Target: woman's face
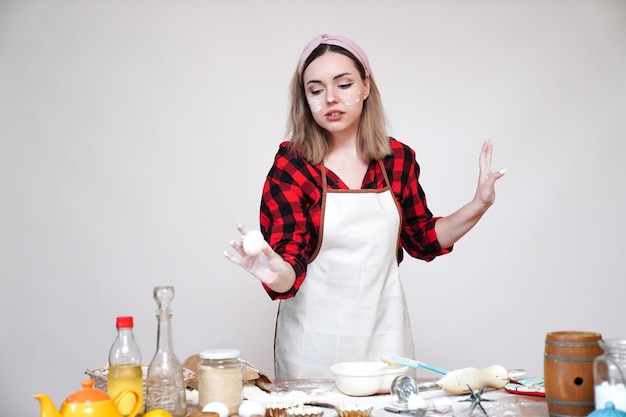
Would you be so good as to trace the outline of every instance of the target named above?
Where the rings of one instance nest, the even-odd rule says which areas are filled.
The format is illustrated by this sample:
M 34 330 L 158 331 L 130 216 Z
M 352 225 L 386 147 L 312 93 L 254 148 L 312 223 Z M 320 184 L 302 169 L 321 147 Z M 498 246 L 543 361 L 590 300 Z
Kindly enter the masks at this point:
M 333 135 L 342 134 L 352 134 L 356 135 L 363 106 L 363 102 L 369 95 L 369 78 L 363 81 L 354 63 L 348 56 L 335 52 L 327 52 L 310 63 L 303 73 L 303 78 L 305 94 L 314 119 L 319 125 Z

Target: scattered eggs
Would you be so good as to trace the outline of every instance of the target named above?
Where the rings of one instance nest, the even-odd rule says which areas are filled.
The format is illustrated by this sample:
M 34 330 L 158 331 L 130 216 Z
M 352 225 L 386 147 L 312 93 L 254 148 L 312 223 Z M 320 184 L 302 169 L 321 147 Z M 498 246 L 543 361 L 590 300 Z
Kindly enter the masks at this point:
M 243 248 L 247 255 L 255 256 L 258 255 L 262 250 L 265 244 L 264 238 L 261 232 L 257 230 L 249 231 L 244 237 L 243 242 Z
M 249 400 L 244 400 L 239 407 L 238 412 L 239 416 L 241 417 L 264 416 L 266 411 L 265 407 L 261 404 L 255 401 Z
M 205 405 L 202 410 L 204 412 L 213 412 L 217 413 L 221 417 L 228 417 L 229 415 L 229 410 L 225 403 L 214 401 L 216 402 L 211 402 Z

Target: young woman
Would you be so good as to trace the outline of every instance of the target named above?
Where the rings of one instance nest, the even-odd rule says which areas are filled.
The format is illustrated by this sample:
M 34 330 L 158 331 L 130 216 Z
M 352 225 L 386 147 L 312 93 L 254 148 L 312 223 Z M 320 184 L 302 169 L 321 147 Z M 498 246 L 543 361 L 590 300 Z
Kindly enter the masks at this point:
M 488 140 L 483 144 L 480 156 L 478 184 L 474 199 L 447 217 L 434 217 L 427 206 L 425 195 L 418 181 L 420 169 L 412 149 L 387 135 L 385 117 L 380 97 L 366 54 L 347 37 L 320 34 L 305 46 L 291 84 L 291 110 L 288 125 L 290 138 L 280 146 L 263 188 L 260 219 L 261 230 L 266 241 L 259 254 L 246 254 L 242 245 L 248 230 L 238 224 L 241 238 L 229 242 L 237 255 L 225 251 L 225 256 L 260 280 L 271 298 L 280 300 L 275 339 L 275 378 L 330 377 L 332 364 L 344 361 L 375 361 L 385 354 L 414 358 L 411 326 L 398 270 L 404 251 L 414 257 L 428 261 L 451 251 L 454 243 L 469 231 L 495 201 L 494 184 L 506 171 L 491 172 L 492 143 Z

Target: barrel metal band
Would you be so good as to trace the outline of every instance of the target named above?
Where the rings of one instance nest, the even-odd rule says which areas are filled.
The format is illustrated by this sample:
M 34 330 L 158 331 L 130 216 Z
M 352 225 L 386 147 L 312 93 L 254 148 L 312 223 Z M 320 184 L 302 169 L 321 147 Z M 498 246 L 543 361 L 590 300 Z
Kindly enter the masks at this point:
M 551 411 L 549 411 L 549 416 L 552 417 L 577 417 L 578 415 L 578 414 L 574 416 L 571 414 L 563 414 L 555 413 Z
M 597 341 L 583 342 L 565 342 L 549 340 L 544 341 L 548 345 L 562 347 L 595 347 L 599 346 Z
M 571 362 L 591 362 L 597 357 L 577 357 L 563 356 L 544 354 L 544 358 L 550 360 L 560 361 Z
M 595 407 L 595 402 L 593 401 L 585 401 L 577 402 L 565 401 L 561 401 L 553 399 L 546 397 L 546 401 L 551 404 L 563 406 L 584 407 Z

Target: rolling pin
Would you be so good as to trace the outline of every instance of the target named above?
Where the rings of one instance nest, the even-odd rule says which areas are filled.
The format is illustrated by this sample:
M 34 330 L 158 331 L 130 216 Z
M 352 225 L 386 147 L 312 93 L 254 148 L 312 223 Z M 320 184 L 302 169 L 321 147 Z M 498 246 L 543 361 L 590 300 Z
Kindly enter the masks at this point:
M 507 369 L 500 365 L 493 365 L 486 368 L 480 369 L 471 367 L 450 371 L 437 381 L 430 383 L 422 383 L 417 385 L 418 391 L 424 391 L 440 389 L 451 394 L 466 394 L 470 393 L 468 386 L 473 390 L 479 390 L 485 385 L 488 387 L 498 389 L 502 388 L 509 382 L 509 378 Z

